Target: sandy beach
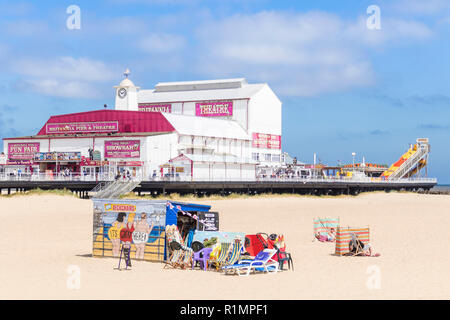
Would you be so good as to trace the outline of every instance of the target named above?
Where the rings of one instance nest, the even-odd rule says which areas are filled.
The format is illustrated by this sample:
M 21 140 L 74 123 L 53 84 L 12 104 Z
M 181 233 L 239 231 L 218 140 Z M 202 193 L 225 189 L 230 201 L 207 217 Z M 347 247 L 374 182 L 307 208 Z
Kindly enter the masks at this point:
M 403 193 L 373 193 L 350 197 L 289 197 L 234 199 L 195 202 L 211 204 L 212 210 L 220 212 L 221 231 L 281 233 L 285 235 L 287 250 L 294 257 L 295 271 L 286 271 L 273 275 L 258 274 L 247 277 L 227 276 L 217 272 L 163 269 L 162 263 L 134 262 L 132 271 L 119 271 L 112 269 L 118 264 L 115 258 L 92 258 L 92 202 L 68 196 L 38 195 L 0 198 L 0 209 L 2 222 L 0 260 L 0 299 L 450 299 L 450 244 L 448 240 L 450 221 L 450 196 Z M 334 255 L 334 244 L 313 242 L 313 217 L 339 217 L 342 226 L 371 227 L 371 243 L 375 251 L 381 253 L 381 257 L 339 257 Z M 80 271 L 80 289 L 69 289 L 67 283 L 74 269 Z M 374 275 L 378 275 L 379 287 L 371 285 Z

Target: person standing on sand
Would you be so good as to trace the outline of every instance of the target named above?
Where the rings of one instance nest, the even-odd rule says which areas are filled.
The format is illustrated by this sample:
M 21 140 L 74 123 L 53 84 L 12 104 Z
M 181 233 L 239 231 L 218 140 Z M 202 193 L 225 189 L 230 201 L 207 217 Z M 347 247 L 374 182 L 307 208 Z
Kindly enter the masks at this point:
M 129 213 L 127 222 L 124 228 L 121 229 L 120 234 L 120 240 L 122 245 L 124 257 L 126 262 L 127 267 L 131 267 L 131 256 L 130 258 L 131 250 L 131 245 L 133 240 L 132 236 L 135 228 L 134 225 L 134 221 L 135 213 Z
M 120 230 L 125 227 L 124 220 L 126 213 L 124 212 L 119 212 L 115 222 L 114 222 L 112 226 L 108 232 L 108 234 L 112 244 L 112 253 L 113 257 L 119 257 L 120 251 L 120 242 L 121 244 L 120 235 Z
M 147 220 L 147 213 L 143 212 L 139 221 L 135 223 L 135 229 L 133 233 L 133 241 L 135 245 L 136 249 L 136 259 L 144 259 L 145 249 L 146 244 L 148 240 L 149 235 L 154 227 L 153 220 L 151 226 L 149 224 Z

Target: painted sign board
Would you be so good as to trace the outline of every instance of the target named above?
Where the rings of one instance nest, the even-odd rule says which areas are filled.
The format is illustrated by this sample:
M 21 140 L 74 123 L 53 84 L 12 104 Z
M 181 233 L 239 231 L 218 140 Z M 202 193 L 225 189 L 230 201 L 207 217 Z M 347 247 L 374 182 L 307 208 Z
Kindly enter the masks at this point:
M 140 140 L 115 140 L 113 141 L 105 141 L 104 150 L 104 156 L 106 159 L 119 158 L 140 158 Z
M 223 101 L 215 102 L 201 102 L 195 104 L 196 108 L 196 116 L 209 117 L 216 117 L 233 116 L 233 101 Z
M 198 223 L 197 228 L 197 230 L 202 231 L 218 231 L 219 229 L 219 216 L 218 212 L 198 212 L 197 215 L 199 219 L 199 220 L 203 220 L 203 223 Z
M 139 111 L 150 112 L 162 112 L 171 113 L 172 111 L 172 105 L 170 104 L 139 104 L 138 109 Z
M 163 261 L 165 249 L 165 233 L 166 211 L 165 204 L 152 204 L 150 202 L 114 199 L 93 199 L 94 214 L 93 256 L 119 257 L 122 243 L 126 241 L 131 245 L 130 256 L 133 259 L 138 259 L 150 261 Z
M 66 123 L 46 123 L 46 134 L 72 134 L 79 133 L 77 134 L 100 133 L 105 133 L 118 132 L 119 128 L 118 121 L 104 121 L 100 122 L 88 122 Z
M 253 133 L 252 138 L 252 146 L 255 148 L 276 149 L 281 149 L 281 137 L 282 136 L 278 135 L 259 133 Z
M 40 147 L 40 143 L 39 142 L 35 142 L 33 143 L 8 143 L 8 159 L 11 160 L 31 160 L 33 157 L 35 153 L 39 152 Z

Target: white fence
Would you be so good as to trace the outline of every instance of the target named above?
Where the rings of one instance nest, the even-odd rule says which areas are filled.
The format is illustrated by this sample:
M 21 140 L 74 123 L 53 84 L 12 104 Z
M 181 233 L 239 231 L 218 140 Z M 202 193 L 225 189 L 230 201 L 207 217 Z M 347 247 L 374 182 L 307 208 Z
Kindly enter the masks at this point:
M 337 183 L 339 182 L 355 184 L 362 183 L 371 183 L 378 184 L 383 183 L 394 184 L 405 183 L 409 184 L 426 183 L 437 183 L 437 178 L 408 178 L 393 180 L 380 180 L 379 178 L 363 177 L 344 178 L 346 177 L 337 178 L 331 177 L 327 178 L 321 177 L 311 177 L 307 176 L 303 177 L 271 177 L 248 179 L 234 179 L 220 178 L 214 179 L 192 180 L 191 177 L 166 175 L 165 177 L 151 177 L 146 179 L 140 173 L 133 176 L 117 178 L 122 181 L 157 181 L 204 182 L 287 182 L 310 183 Z M 67 175 L 63 173 L 50 175 L 46 174 L 19 174 L 15 175 L 2 173 L 0 175 L 0 181 L 30 181 L 34 182 L 43 181 L 69 181 L 90 182 L 111 181 L 116 180 L 115 176 L 108 173 L 91 175 L 75 174 L 71 173 Z

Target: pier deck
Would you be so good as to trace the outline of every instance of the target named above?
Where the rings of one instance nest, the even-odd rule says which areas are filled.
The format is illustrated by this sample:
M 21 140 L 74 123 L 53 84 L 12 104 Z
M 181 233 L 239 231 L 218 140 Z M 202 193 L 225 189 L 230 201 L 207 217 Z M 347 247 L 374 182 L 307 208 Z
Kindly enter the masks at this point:
M 298 179 L 247 181 L 141 181 L 140 185 L 133 190 L 139 195 L 149 194 L 154 195 L 163 195 L 172 193 L 206 195 L 217 194 L 226 195 L 232 193 L 254 194 L 267 193 L 285 193 L 319 195 L 335 195 L 348 194 L 355 195 L 362 192 L 403 190 L 407 191 L 426 192 L 437 184 L 436 179 L 402 179 L 395 181 L 378 181 L 326 179 Z M 13 192 L 23 192 L 38 188 L 45 190 L 54 189 L 67 189 L 85 198 L 89 197 L 89 193 L 100 181 L 46 180 L 0 180 L 0 188 L 3 194 L 9 194 Z

